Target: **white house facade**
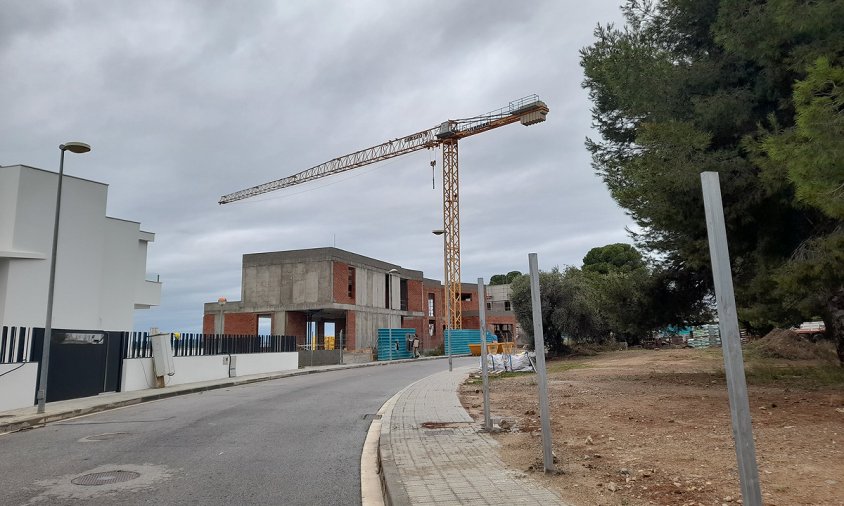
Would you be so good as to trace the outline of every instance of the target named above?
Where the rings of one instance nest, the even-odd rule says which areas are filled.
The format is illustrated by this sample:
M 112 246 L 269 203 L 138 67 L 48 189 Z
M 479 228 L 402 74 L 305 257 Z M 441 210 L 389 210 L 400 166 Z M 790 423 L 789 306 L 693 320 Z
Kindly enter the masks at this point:
M 160 303 L 161 282 L 146 277 L 147 248 L 155 234 L 141 230 L 139 223 L 106 216 L 107 184 L 64 175 L 56 273 L 53 328 L 129 331 L 133 330 L 133 314 L 135 309 L 145 309 Z M 29 327 L 43 327 L 45 323 L 52 239 L 58 174 L 24 165 L 0 166 L 0 324 Z

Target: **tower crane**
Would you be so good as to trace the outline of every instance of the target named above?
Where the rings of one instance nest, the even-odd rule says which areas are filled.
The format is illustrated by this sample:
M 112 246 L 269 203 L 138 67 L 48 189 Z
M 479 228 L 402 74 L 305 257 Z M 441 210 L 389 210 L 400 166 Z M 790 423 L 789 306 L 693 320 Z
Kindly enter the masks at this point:
M 511 102 L 506 106 L 488 113 L 469 118 L 445 121 L 434 127 L 335 158 L 290 176 L 241 190 L 221 197 L 218 204 L 226 204 L 311 181 L 424 149 L 442 148 L 443 207 L 444 250 L 446 300 L 450 321 L 449 329 L 462 329 L 460 257 L 458 161 L 458 140 L 516 122 L 528 126 L 544 121 L 549 109 L 535 94 Z

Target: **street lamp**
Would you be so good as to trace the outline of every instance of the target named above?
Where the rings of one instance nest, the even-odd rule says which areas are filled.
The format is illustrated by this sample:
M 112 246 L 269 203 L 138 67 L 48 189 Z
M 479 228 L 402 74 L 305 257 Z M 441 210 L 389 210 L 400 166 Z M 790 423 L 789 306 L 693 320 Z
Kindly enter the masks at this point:
M 444 333 L 444 337 L 447 341 L 446 350 L 448 358 L 449 369 L 450 373 L 453 369 L 451 349 L 451 338 L 449 332 L 451 329 L 451 318 L 450 311 L 451 301 L 448 300 L 449 296 L 449 288 L 448 270 L 446 262 L 447 255 L 445 230 L 441 229 L 432 230 L 433 234 L 438 236 L 443 235 L 443 249 L 444 271 L 444 299 L 446 310 L 446 328 Z
M 68 142 L 59 146 L 61 152 L 60 159 L 60 167 L 58 181 L 54 224 L 52 244 L 46 319 L 41 361 L 41 367 L 39 379 L 39 388 L 37 394 L 38 404 L 37 413 L 44 413 L 45 409 L 48 374 L 49 358 L 52 330 L 52 318 L 53 306 L 57 249 L 63 177 L 63 167 L 65 151 L 69 151 L 79 154 L 85 153 L 91 150 L 88 144 L 80 142 Z
M 387 271 L 390 276 L 390 284 L 388 294 L 388 306 L 392 306 L 392 282 L 393 276 L 400 272 L 394 268 Z M 393 357 L 392 350 L 393 352 L 392 331 L 392 323 L 390 320 L 388 329 L 389 343 L 389 359 L 391 362 Z M 390 309 L 390 307 L 387 308 Z

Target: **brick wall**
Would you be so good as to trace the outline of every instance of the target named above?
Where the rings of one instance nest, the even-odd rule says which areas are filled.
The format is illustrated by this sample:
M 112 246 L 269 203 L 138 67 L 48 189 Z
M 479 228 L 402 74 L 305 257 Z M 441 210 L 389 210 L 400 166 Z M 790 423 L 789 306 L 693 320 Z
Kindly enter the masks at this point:
M 286 328 L 286 335 L 290 335 L 295 336 L 297 345 L 304 345 L 306 337 L 306 318 L 305 313 L 289 311 L 286 314 L 287 319 Z
M 337 303 L 348 304 L 355 304 L 355 291 L 353 286 L 352 295 L 349 296 L 348 288 L 349 280 L 349 266 L 343 262 L 333 261 L 333 301 Z M 352 278 L 354 281 L 354 276 Z
M 463 312 L 472 311 L 476 311 L 479 309 L 478 300 L 477 285 L 471 285 L 463 284 L 461 290 L 461 294 L 465 294 L 467 293 L 471 294 L 471 301 L 463 301 L 461 306 Z M 478 328 L 477 324 L 472 328 Z
M 408 311 L 421 311 L 427 313 L 427 295 L 423 287 L 423 282 L 420 280 L 407 280 L 408 300 Z
M 205 334 L 212 334 L 216 333 L 216 319 L 214 314 L 204 314 L 203 321 L 203 328 L 202 332 Z
M 356 315 L 355 311 L 351 310 L 347 310 L 346 313 L 346 334 L 345 332 L 346 349 L 351 350 L 357 349 L 356 336 Z
M 515 315 L 491 315 L 487 314 L 485 317 L 487 328 L 490 332 L 493 324 L 509 324 L 515 326 L 516 322 Z M 480 316 L 464 316 L 462 319 L 464 329 L 480 329 Z
M 475 329 L 479 329 L 480 325 L 480 320 L 478 316 L 462 316 L 462 328 L 468 330 Z
M 235 335 L 258 335 L 258 315 L 255 313 L 225 313 L 223 321 L 225 327 L 224 334 Z
M 489 327 L 493 324 L 509 324 L 515 327 L 516 319 L 514 314 L 502 315 L 495 315 L 495 316 L 487 314 L 486 317 L 486 322 Z

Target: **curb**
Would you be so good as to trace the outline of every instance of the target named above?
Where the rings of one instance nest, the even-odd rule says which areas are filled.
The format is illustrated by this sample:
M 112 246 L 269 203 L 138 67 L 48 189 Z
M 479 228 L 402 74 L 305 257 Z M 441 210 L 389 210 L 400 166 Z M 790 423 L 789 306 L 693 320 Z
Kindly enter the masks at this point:
M 165 392 L 157 392 L 153 391 L 128 399 L 116 401 L 104 401 L 103 403 L 81 408 L 67 408 L 62 411 L 24 416 L 13 422 L 0 422 L 0 435 L 39 427 L 54 422 L 132 405 L 164 399 L 177 396 L 203 392 L 229 387 L 296 376 L 368 367 L 382 366 L 426 360 L 435 360 L 447 358 L 447 356 L 436 356 L 411 359 L 343 365 L 320 369 L 308 369 L 277 373 L 268 373 L 264 376 L 239 379 L 235 378 L 221 383 L 191 387 Z
M 411 502 L 398 472 L 398 467 L 393 456 L 392 447 L 382 436 L 390 431 L 390 425 L 393 410 L 397 401 L 401 395 L 412 386 L 426 378 L 422 378 L 402 389 L 382 405 L 378 412 L 381 416 L 378 433 L 377 464 L 384 504 L 390 506 L 410 506 Z

